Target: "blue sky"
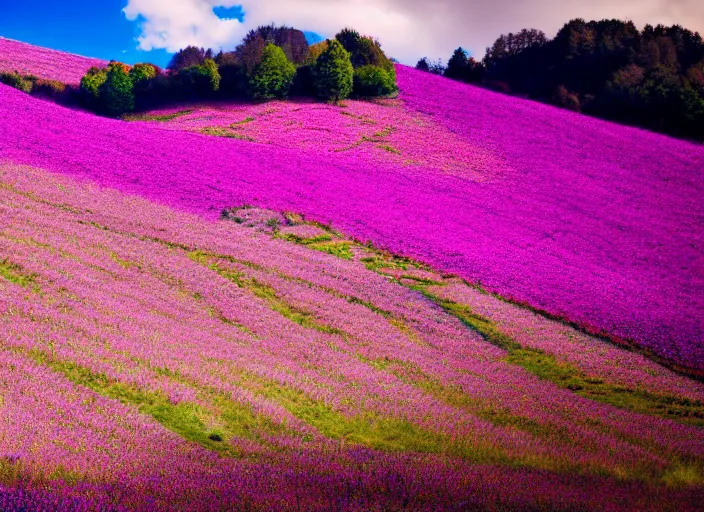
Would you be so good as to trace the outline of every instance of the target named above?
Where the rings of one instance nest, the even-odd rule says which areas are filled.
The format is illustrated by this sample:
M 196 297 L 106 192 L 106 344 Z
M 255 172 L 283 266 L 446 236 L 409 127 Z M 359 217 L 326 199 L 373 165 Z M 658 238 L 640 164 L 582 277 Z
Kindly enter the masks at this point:
M 172 54 L 163 49 L 147 51 L 139 50 L 136 38 L 140 34 L 139 21 L 128 21 L 122 11 L 126 4 L 127 0 L 75 0 L 71 2 L 58 2 L 54 0 L 3 0 L 0 10 L 0 36 L 18 40 L 36 45 L 108 60 L 115 59 L 131 64 L 148 61 L 163 67 L 167 64 Z M 233 18 L 242 19 L 243 15 L 241 8 L 225 8 L 219 7 L 214 9 L 215 14 L 222 18 Z M 310 40 L 315 39 L 317 34 L 306 33 Z
M 79 0 L 70 2 L 71 7 L 67 9 L 67 2 L 58 2 L 54 0 L 3 0 L 0 17 L 0 36 L 14 39 L 33 44 L 107 60 L 117 59 L 131 64 L 147 60 L 163 67 L 168 61 L 171 55 L 162 49 L 146 52 L 137 50 L 136 37 L 138 33 L 138 23 L 127 21 L 121 10 L 126 5 L 126 0 L 101 0 L 97 1 Z

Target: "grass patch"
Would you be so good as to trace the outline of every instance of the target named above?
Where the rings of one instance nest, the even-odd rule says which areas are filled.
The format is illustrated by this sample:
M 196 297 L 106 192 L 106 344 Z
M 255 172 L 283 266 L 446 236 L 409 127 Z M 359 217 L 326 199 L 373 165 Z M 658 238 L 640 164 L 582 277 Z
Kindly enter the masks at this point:
M 608 383 L 600 379 L 585 375 L 576 367 L 568 363 L 559 361 L 552 355 L 536 349 L 522 346 L 505 334 L 490 320 L 474 313 L 468 306 L 440 298 L 422 289 L 425 296 L 478 332 L 488 341 L 508 352 L 506 361 L 522 367 L 542 379 L 550 381 L 562 388 L 568 389 L 583 397 L 636 412 L 654 415 L 701 427 L 704 427 L 704 405 L 699 401 Z
M 30 289 L 35 292 L 39 292 L 39 287 L 35 280 L 35 274 L 30 274 L 23 270 L 21 266 L 12 263 L 7 259 L 0 259 L 0 276 L 6 280 L 23 288 Z
M 129 121 L 148 121 L 167 122 L 186 115 L 193 113 L 193 109 L 188 109 L 168 114 L 164 114 L 160 115 L 156 114 L 135 114 L 124 116 L 122 120 Z
M 270 308 L 291 321 L 300 325 L 305 328 L 312 329 L 330 334 L 346 336 L 343 331 L 326 325 L 317 320 L 311 313 L 290 304 L 277 295 L 276 291 L 271 287 L 236 270 L 224 268 L 217 263 L 217 257 L 200 251 L 193 251 L 188 254 L 191 259 L 206 266 L 220 275 L 242 288 L 246 288 L 259 298 L 267 302 Z
M 233 128 L 255 121 L 255 118 L 253 117 L 246 117 L 244 120 L 238 121 L 231 124 L 230 126 Z
M 200 133 L 207 135 L 214 136 L 222 137 L 252 142 L 256 142 L 254 138 L 249 136 L 240 134 L 233 131 L 229 128 L 219 127 L 205 127 L 200 130 Z
M 329 438 L 366 446 L 383 451 L 403 452 L 441 453 L 481 463 L 510 463 L 509 459 L 499 447 L 468 440 L 451 439 L 447 436 L 423 429 L 405 420 L 393 418 L 386 418 L 370 412 L 352 417 L 345 416 L 320 400 L 316 400 L 299 391 L 288 386 L 283 386 L 263 378 L 247 375 L 242 384 L 261 396 L 279 403 L 293 415 L 317 429 L 320 433 Z
M 314 250 L 327 253 L 342 259 L 350 260 L 353 258 L 353 254 L 351 250 L 351 242 L 347 241 L 325 241 L 306 244 L 306 246 Z
M 203 406 L 185 401 L 174 405 L 163 392 L 143 389 L 129 384 L 122 383 L 70 361 L 53 359 L 42 353 L 36 351 L 29 354 L 33 360 L 63 375 L 75 385 L 85 387 L 99 394 L 119 401 L 124 404 L 135 406 L 142 413 L 150 416 L 163 426 L 189 441 L 197 443 L 207 449 L 229 456 L 236 456 L 240 454 L 236 446 L 229 442 L 233 438 L 245 438 L 257 440 L 264 434 L 268 436 L 280 433 L 285 429 L 264 416 L 254 413 L 248 405 L 234 401 L 224 394 L 210 389 L 198 387 L 199 398 L 212 405 L 212 410 L 206 410 Z M 176 375 L 166 370 L 160 370 L 160 374 L 173 377 Z

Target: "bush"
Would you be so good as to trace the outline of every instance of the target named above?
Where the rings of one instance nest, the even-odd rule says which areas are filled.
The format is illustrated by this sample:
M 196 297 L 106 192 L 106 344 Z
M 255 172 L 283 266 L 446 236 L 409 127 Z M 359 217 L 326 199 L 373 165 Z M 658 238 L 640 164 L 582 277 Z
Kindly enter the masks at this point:
M 85 106 L 94 110 L 97 110 L 99 106 L 100 93 L 100 89 L 107 79 L 107 69 L 100 69 L 96 67 L 92 67 L 82 78 L 80 84 L 80 93 L 81 99 Z
M 32 77 L 27 77 L 22 75 L 17 72 L 8 73 L 7 72 L 3 73 L 0 73 L 0 81 L 4 84 L 15 88 L 26 93 L 31 93 L 33 88 L 33 84 Z
M 187 68 L 180 71 L 176 77 L 176 87 L 183 97 L 196 97 L 194 98 L 211 96 L 220 89 L 220 85 L 221 77 L 217 66 L 212 59 L 206 59 L 203 64 Z
M 118 62 L 111 62 L 108 68 L 106 80 L 100 87 L 99 92 L 99 99 L 100 109 L 108 115 L 115 117 L 125 114 L 134 110 L 135 102 L 132 79 L 130 79 L 128 66 Z
M 320 56 L 317 60 L 314 70 L 316 91 L 319 97 L 331 101 L 338 101 L 347 98 L 353 90 L 353 85 L 354 69 L 350 60 L 350 54 L 339 41 L 335 40 L 328 41 L 328 47 Z
M 393 76 L 385 70 L 377 66 L 369 65 L 358 68 L 354 73 L 354 91 L 356 95 L 369 97 L 374 96 L 383 96 L 391 94 L 397 90 L 395 80 L 395 76 Z
M 55 100 L 63 100 L 67 99 L 68 89 L 67 85 L 61 82 L 55 80 L 37 79 L 33 81 L 32 94 L 49 98 Z
M 250 95 L 255 99 L 263 99 L 286 98 L 289 92 L 296 73 L 296 68 L 287 58 L 284 52 L 281 48 L 270 43 L 264 48 L 261 61 L 254 69 L 249 81 L 250 91 Z

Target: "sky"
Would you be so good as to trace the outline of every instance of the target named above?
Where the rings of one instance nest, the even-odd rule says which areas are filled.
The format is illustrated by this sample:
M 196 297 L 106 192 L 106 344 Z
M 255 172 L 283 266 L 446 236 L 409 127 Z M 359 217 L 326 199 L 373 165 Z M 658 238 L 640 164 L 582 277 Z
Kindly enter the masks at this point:
M 479 59 L 487 48 L 500 34 L 527 28 L 539 28 L 551 38 L 566 21 L 578 17 L 589 19 L 617 18 L 633 20 L 640 28 L 647 23 L 679 24 L 704 33 L 704 0 L 73 0 L 0 0 L 0 35 L 34 44 L 108 60 L 115 59 L 130 63 L 148 61 L 163 66 L 168 62 L 170 53 L 190 44 L 218 49 L 233 49 L 247 31 L 259 25 L 271 23 L 286 24 L 323 37 L 332 37 L 339 29 L 348 26 L 378 38 L 389 55 L 404 63 L 413 64 L 422 56 L 447 59 L 457 46 L 462 46 Z

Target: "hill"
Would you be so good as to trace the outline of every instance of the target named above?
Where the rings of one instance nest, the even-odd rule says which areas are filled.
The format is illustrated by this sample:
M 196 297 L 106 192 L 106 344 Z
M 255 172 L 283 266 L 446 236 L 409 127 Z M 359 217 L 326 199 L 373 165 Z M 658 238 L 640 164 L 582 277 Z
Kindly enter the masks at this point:
M 234 221 L 212 222 L 131 196 L 30 168 L 4 163 L 0 168 L 0 316 L 5 327 L 0 335 L 0 451 L 0 503 L 3 509 L 51 508 L 58 500 L 63 510 L 109 509 L 456 510 L 458 504 L 481 508 L 613 510 L 696 510 L 701 496 L 704 446 L 700 435 L 704 386 L 646 360 L 415 265 L 345 240 L 320 227 L 252 208 L 233 212 Z M 468 329 L 461 320 L 477 323 L 478 332 Z
M 623 343 L 636 345 L 699 374 L 704 368 L 702 244 L 704 147 L 585 117 L 544 105 L 511 98 L 399 66 L 400 101 L 383 104 L 348 102 L 345 109 L 311 103 L 225 107 L 208 111 L 156 113 L 153 121 L 128 124 L 67 110 L 2 87 L 0 157 L 94 180 L 214 219 L 223 208 L 245 204 L 294 211 L 335 226 L 359 238 L 457 274 L 503 296 L 547 312 Z M 202 131 L 224 138 L 181 132 Z
M 6 38 L 0 36 L 0 71 L 11 72 L 17 71 L 23 74 L 29 74 L 41 78 L 55 80 L 68 84 L 75 85 L 79 84 L 82 77 L 88 69 L 94 66 L 102 67 L 107 63 L 99 59 L 90 58 L 36 46 Z

